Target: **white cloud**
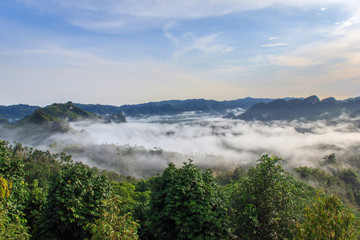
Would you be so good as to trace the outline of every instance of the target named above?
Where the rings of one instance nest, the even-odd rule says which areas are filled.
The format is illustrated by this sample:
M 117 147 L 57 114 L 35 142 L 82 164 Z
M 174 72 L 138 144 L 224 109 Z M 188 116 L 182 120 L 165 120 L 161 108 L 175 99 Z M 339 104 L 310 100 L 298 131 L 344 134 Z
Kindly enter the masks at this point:
M 345 21 L 337 22 L 336 25 L 338 25 L 336 29 L 332 33 L 337 35 L 340 34 L 347 34 L 349 30 L 350 31 L 352 31 L 354 29 L 350 30 L 349 28 L 353 27 L 357 27 L 357 30 L 359 30 L 360 26 L 360 13 L 356 13 L 358 14 L 354 15 L 346 20 Z
M 270 37 L 269 40 L 271 41 L 275 40 L 280 39 L 280 37 L 274 36 L 275 37 Z
M 262 47 L 271 47 L 286 46 L 290 44 L 287 43 L 272 43 L 270 44 L 266 44 L 260 46 Z

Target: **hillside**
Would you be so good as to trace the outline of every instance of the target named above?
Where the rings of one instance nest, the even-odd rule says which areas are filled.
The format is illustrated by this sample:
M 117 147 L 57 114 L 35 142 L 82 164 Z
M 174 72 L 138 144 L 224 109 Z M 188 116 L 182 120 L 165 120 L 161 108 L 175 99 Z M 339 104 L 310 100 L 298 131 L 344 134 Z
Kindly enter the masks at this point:
M 343 114 L 347 114 L 353 117 L 358 115 L 360 110 L 360 98 L 354 98 L 341 101 L 337 100 L 332 97 L 321 100 L 315 95 L 304 99 L 280 100 L 276 100 L 266 103 L 259 103 L 254 105 L 241 115 L 234 118 L 245 120 L 258 120 L 262 121 L 281 120 L 291 121 L 294 120 L 305 120 L 309 121 L 322 120 L 330 120 L 340 116 Z

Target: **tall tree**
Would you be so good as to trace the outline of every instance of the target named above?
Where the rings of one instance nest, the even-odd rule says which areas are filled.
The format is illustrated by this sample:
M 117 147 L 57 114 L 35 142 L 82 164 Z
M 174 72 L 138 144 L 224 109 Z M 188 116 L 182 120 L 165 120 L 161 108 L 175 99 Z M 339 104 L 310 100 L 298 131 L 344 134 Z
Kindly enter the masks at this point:
M 100 219 L 97 219 L 94 224 L 89 224 L 90 229 L 92 234 L 91 240 L 138 240 L 137 228 L 139 227 L 139 223 L 136 222 L 132 217 L 130 213 L 123 214 L 121 209 L 124 203 L 119 195 L 114 195 L 104 201 L 103 211 Z
M 227 236 L 227 211 L 226 209 L 227 199 L 222 191 L 215 181 L 210 170 L 203 172 L 192 164 L 191 160 L 188 164 L 185 162 L 182 168 L 176 168 L 174 164 L 169 164 L 168 168 L 160 175 L 154 178 L 151 191 L 150 210 L 148 219 L 151 233 L 158 239 L 176 239 L 180 240 L 191 239 L 225 239 Z
M 102 199 L 103 200 L 110 195 L 111 185 L 105 176 L 97 176 L 96 171 L 81 163 L 67 163 L 55 178 L 49 191 L 47 203 L 45 210 L 45 220 L 41 227 L 41 239 L 83 239 L 92 236 L 86 227 L 88 223 L 92 223 L 101 216 Z
M 249 170 L 247 176 L 243 177 L 233 194 L 232 200 L 234 205 L 234 222 L 235 234 L 241 239 L 263 240 L 288 239 L 292 237 L 291 231 L 294 227 L 295 220 L 292 197 L 292 190 L 293 186 L 289 180 L 289 177 L 285 174 L 284 170 L 280 164 L 281 159 L 264 155 L 258 160 L 258 164 Z

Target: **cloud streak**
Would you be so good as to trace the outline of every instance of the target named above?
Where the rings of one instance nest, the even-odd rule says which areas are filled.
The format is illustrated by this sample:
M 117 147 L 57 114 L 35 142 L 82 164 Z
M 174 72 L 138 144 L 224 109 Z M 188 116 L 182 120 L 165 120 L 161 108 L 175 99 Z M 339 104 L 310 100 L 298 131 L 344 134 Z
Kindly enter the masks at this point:
M 286 43 L 269 43 L 271 44 L 265 44 L 260 46 L 263 47 L 274 47 L 283 46 L 287 46 L 290 44 Z

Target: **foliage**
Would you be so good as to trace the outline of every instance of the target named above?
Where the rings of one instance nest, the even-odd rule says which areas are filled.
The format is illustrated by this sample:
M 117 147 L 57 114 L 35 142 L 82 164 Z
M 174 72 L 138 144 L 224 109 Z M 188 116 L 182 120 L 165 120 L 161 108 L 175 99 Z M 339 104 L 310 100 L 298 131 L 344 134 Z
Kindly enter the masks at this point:
M 311 207 L 305 207 L 305 222 L 301 224 L 299 222 L 297 225 L 296 239 L 314 239 L 319 240 L 342 239 L 344 240 L 349 239 L 359 239 L 359 223 L 353 215 L 353 214 L 346 210 L 340 199 L 336 195 L 321 197 L 318 195 Z
M 12 155 L 11 150 L 9 147 L 7 142 L 3 141 L 0 140 L 0 176 L 2 176 L 7 179 L 13 181 L 19 181 L 23 180 L 25 175 L 24 168 L 24 163 L 22 159 L 16 156 Z
M 128 182 L 132 184 L 136 184 L 139 180 L 134 177 L 130 176 L 123 175 L 116 172 L 103 169 L 97 169 L 95 166 L 95 169 L 98 173 L 100 175 L 105 175 L 108 177 L 109 181 L 114 182 Z
M 100 203 L 109 195 L 111 187 L 109 181 L 103 176 L 98 176 L 95 171 L 91 169 L 87 166 L 81 163 L 67 163 L 63 168 L 56 176 L 49 191 L 47 203 L 45 210 L 45 220 L 41 227 L 42 238 L 49 239 L 55 238 L 62 239 L 83 239 L 89 236 L 89 232 L 85 229 L 86 225 L 93 222 L 100 217 L 102 204 Z
M 14 219 L 9 216 L 9 212 L 6 205 L 3 200 L 0 200 L 0 240 L 17 239 L 22 240 L 29 239 L 30 235 L 28 234 L 28 230 L 26 226 L 24 226 L 20 219 Z
M 201 171 L 190 162 L 177 169 L 173 163 L 160 175 L 146 180 L 139 180 L 112 172 L 89 167 L 81 163 L 72 163 L 71 156 L 64 154 L 55 154 L 26 147 L 18 143 L 12 145 L 0 140 L 0 239 L 83 239 L 87 238 L 101 239 L 229 239 L 231 230 L 239 239 L 293 239 L 295 233 L 298 239 L 355 239 L 358 235 L 358 220 L 342 204 L 338 199 L 329 200 L 325 193 L 320 193 L 313 204 L 317 190 L 302 182 L 296 180 L 284 172 L 280 164 L 281 160 L 275 157 L 263 156 L 256 167 L 251 168 L 247 173 L 241 168 L 226 172 L 216 172 L 216 180 L 211 171 Z M 326 171 L 316 168 L 300 167 L 295 170 L 303 181 L 314 182 L 328 190 L 346 191 L 338 196 L 359 200 L 360 173 L 358 169 L 349 169 L 337 162 L 334 155 L 329 155 L 322 166 Z M 228 198 L 231 194 L 232 206 L 228 207 Z M 320 232 L 320 237 L 314 238 L 311 234 Z M 107 175 L 114 181 L 111 188 Z M 215 181 L 225 186 L 219 187 Z M 230 226 L 229 220 L 233 221 Z
M 329 155 L 328 155 L 323 158 L 324 161 L 323 164 L 334 164 L 338 165 L 339 164 L 336 159 L 336 157 L 334 153 L 333 153 Z
M 140 205 L 144 204 L 148 202 L 150 198 L 150 191 L 146 191 L 142 192 L 135 191 L 135 186 L 128 182 L 118 182 L 114 183 L 113 181 L 112 185 L 114 190 L 114 193 L 121 197 L 122 205 L 122 213 L 133 212 L 134 212 L 134 209 L 138 208 L 138 205 Z
M 9 182 L 11 182 L 11 193 L 4 203 L 7 214 L 11 222 L 20 223 L 24 225 L 26 222 L 26 220 L 23 213 L 28 197 L 27 185 L 24 181 L 25 174 L 23 161 L 20 157 L 13 155 L 9 147 L 8 143 L 0 140 L 0 177 Z
M 9 145 L 8 147 L 13 162 L 15 158 L 22 159 L 22 168 L 25 174 L 25 182 L 29 184 L 33 183 L 34 180 L 38 180 L 39 186 L 47 191 L 50 185 L 50 177 L 57 174 L 61 167 L 61 163 L 69 162 L 72 157 L 63 153 L 57 154 L 53 154 L 48 151 L 43 151 L 27 147 L 23 147 L 20 143 L 16 143 L 13 145 Z
M 16 218 L 14 219 L 9 216 L 7 201 L 10 195 L 10 190 L 12 186 L 12 182 L 0 177 L 0 233 L 0 240 L 13 239 L 29 239 L 29 235 L 27 232 L 27 228 L 21 223 L 21 219 L 20 218 Z
M 0 199 L 8 198 L 10 194 L 10 190 L 12 186 L 12 182 L 10 181 L 8 181 L 0 176 Z
M 137 229 L 140 225 L 131 217 L 130 213 L 122 214 L 123 210 L 120 208 L 123 206 L 123 202 L 121 201 L 121 197 L 117 195 L 114 195 L 107 199 L 103 203 L 103 212 L 100 218 L 95 221 L 95 223 L 89 225 L 92 234 L 91 240 L 138 240 Z
M 254 167 L 250 169 L 246 177 L 242 178 L 233 194 L 232 200 L 234 207 L 234 212 L 233 217 L 235 225 L 235 233 L 239 238 L 246 239 L 259 239 L 264 240 L 269 239 L 282 239 L 291 238 L 292 234 L 291 230 L 295 223 L 295 218 L 293 210 L 294 203 L 292 190 L 294 186 L 285 173 L 280 163 L 281 159 L 264 155 L 258 161 L 259 163 Z
M 46 195 L 45 191 L 41 188 L 39 186 L 38 181 L 36 178 L 30 185 L 29 194 L 24 211 L 27 220 L 27 224 L 30 228 L 32 236 L 33 235 L 35 235 L 38 231 L 38 227 L 39 227 L 46 202 Z
M 174 164 L 169 164 L 168 168 L 160 175 L 153 179 L 151 192 L 150 207 L 148 219 L 150 230 L 157 239 L 225 239 L 228 230 L 226 206 L 227 200 L 224 194 L 216 183 L 211 171 L 202 172 L 190 162 L 188 163 L 184 162 L 184 166 L 178 170 Z
M 342 168 L 340 164 L 335 164 L 327 171 L 317 168 L 310 168 L 306 166 L 300 167 L 294 169 L 295 173 L 299 174 L 300 179 L 305 182 L 317 188 L 319 188 L 330 194 L 337 194 L 340 199 L 346 204 L 359 207 L 360 205 L 360 174 L 359 170 L 355 169 L 350 169 Z M 324 158 L 328 159 L 330 155 Z
M 223 186 L 227 184 L 230 184 L 231 182 L 240 180 L 246 173 L 245 169 L 241 167 L 237 167 L 232 171 L 228 171 L 223 173 L 219 173 L 216 175 L 216 179 L 218 184 Z

